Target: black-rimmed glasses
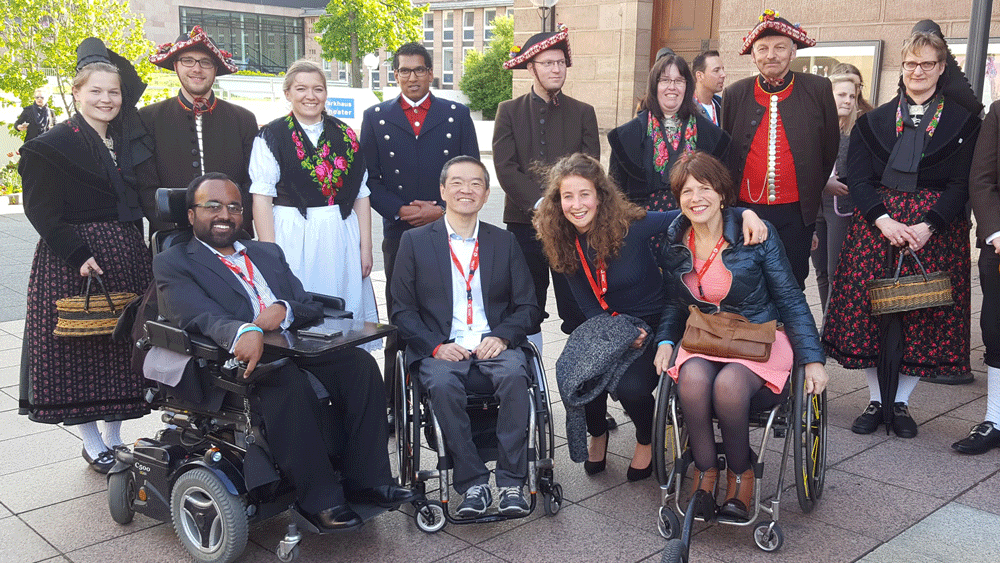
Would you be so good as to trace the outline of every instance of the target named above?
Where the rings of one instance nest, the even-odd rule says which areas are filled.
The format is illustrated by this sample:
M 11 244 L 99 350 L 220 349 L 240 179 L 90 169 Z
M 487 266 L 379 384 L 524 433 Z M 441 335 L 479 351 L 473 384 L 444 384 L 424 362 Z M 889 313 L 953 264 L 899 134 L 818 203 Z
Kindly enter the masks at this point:
M 404 67 L 396 69 L 396 73 L 402 78 L 407 78 L 413 73 L 417 78 L 421 78 L 425 77 L 430 70 L 429 68 L 422 66 L 410 69 L 412 68 L 406 68 Z
M 191 206 L 204 209 L 211 214 L 219 214 L 224 207 L 230 214 L 237 215 L 242 214 L 243 209 L 243 205 L 239 203 L 235 203 L 223 204 L 215 200 L 200 204 L 194 204 Z
M 215 64 L 213 60 L 208 58 L 200 59 L 196 59 L 192 57 L 182 57 L 177 60 L 183 67 L 192 68 L 197 64 L 203 69 L 207 69 L 215 67 Z

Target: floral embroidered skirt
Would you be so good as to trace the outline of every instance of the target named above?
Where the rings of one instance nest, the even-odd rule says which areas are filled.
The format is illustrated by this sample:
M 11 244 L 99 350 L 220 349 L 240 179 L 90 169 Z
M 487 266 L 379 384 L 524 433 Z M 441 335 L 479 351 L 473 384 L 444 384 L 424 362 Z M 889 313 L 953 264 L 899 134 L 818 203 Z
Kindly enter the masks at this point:
M 669 211 L 678 209 L 677 203 L 668 185 L 668 188 L 651 193 L 645 206 L 648 211 Z M 666 238 L 666 232 L 654 235 L 650 240 L 650 244 L 655 256 L 659 256 L 663 243 Z
M 131 341 L 113 341 L 110 336 L 60 337 L 53 335 L 57 317 L 55 301 L 60 298 L 80 295 L 82 279 L 78 271 L 54 254 L 43 240 L 37 245 L 30 276 L 21 369 L 20 412 L 37 422 L 75 424 L 101 420 L 120 420 L 141 417 L 150 411 L 144 397 L 145 379 L 130 370 L 130 362 L 133 346 Z M 152 281 L 151 256 L 141 234 L 133 225 L 116 222 L 78 224 L 75 231 L 93 250 L 95 259 L 105 273 L 102 278 L 109 292 L 132 292 L 142 296 Z
M 970 269 L 969 222 L 962 216 L 934 235 L 917 254 L 927 272 L 943 271 L 950 274 L 955 305 L 924 309 L 902 313 L 904 344 L 901 374 L 924 377 L 965 375 L 970 372 Z M 880 348 L 878 319 L 870 314 L 870 302 L 866 287 L 868 280 L 893 276 L 898 255 L 882 235 L 880 230 L 855 212 L 830 289 L 830 300 L 822 338 L 827 354 L 847 369 L 875 368 Z M 879 192 L 892 218 L 907 225 L 917 224 L 940 197 L 940 192 L 929 190 L 907 193 L 881 188 Z M 905 257 L 901 276 L 919 274 L 919 269 L 913 260 Z

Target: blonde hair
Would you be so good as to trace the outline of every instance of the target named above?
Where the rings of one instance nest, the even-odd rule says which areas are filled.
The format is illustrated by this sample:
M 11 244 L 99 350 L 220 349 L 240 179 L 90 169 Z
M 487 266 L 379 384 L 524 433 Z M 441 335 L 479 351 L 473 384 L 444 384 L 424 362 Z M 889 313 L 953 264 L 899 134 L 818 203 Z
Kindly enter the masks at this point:
M 947 45 L 943 39 L 934 33 L 928 32 L 915 32 L 903 42 L 903 46 L 901 50 L 901 58 L 905 58 L 907 54 L 915 54 L 920 50 L 926 47 L 932 47 L 937 53 L 937 61 L 940 63 L 945 63 L 949 52 Z
M 291 64 L 285 74 L 283 85 L 283 91 L 287 93 L 290 89 L 296 76 L 300 74 L 311 73 L 318 74 L 322 79 L 325 87 L 327 78 L 321 67 L 314 62 L 304 59 L 299 59 Z
M 87 65 L 78 71 L 72 82 L 72 89 L 74 92 L 78 91 L 85 85 L 92 75 L 98 72 L 103 72 L 112 73 L 119 77 L 119 84 L 120 80 L 119 70 L 113 64 L 102 62 L 96 62 Z
M 857 119 L 859 112 L 859 108 L 858 99 L 860 95 L 860 79 L 857 75 L 851 74 L 835 74 L 828 77 L 834 87 L 839 83 L 843 83 L 848 82 L 854 85 L 856 95 L 854 107 L 849 115 L 840 119 L 840 130 L 842 135 L 849 135 Z

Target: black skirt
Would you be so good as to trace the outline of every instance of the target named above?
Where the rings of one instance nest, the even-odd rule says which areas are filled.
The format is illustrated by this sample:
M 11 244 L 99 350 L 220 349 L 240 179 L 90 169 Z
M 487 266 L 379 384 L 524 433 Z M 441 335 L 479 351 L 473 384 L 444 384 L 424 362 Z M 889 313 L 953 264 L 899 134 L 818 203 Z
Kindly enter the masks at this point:
M 57 315 L 55 301 L 61 298 L 80 294 L 82 280 L 79 271 L 54 254 L 45 242 L 40 240 L 37 246 L 30 276 L 21 369 L 20 412 L 37 422 L 77 424 L 100 420 L 121 420 L 141 417 L 151 410 L 143 398 L 144 378 L 129 369 L 133 343 L 113 341 L 110 336 L 58 337 L 53 335 Z M 132 292 L 142 296 L 152 281 L 151 256 L 140 232 L 133 224 L 116 222 L 78 224 L 74 229 L 95 253 L 95 259 L 104 272 L 102 277 L 109 292 Z

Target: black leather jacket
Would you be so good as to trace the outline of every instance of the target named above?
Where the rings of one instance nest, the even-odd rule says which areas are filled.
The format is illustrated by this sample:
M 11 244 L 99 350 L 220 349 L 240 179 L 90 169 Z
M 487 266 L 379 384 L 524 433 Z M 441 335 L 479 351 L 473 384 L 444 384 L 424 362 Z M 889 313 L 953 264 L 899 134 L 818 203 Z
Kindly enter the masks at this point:
M 723 209 L 724 235 L 729 245 L 719 255 L 727 269 L 732 273 L 732 284 L 728 294 L 721 303 L 721 310 L 737 313 L 756 323 L 764 323 L 775 319 L 782 323 L 795 352 L 796 360 L 800 365 L 815 362 L 825 363 L 825 356 L 809 306 L 793 275 L 782 244 L 773 225 L 765 222 L 770 234 L 765 243 L 745 247 L 742 235 L 742 218 L 735 209 Z M 692 270 L 692 254 L 686 243 L 685 234 L 691 222 L 683 215 L 679 215 L 668 228 L 666 244 L 659 258 L 664 277 L 668 303 L 663 313 L 656 337 L 656 342 L 667 340 L 679 343 L 683 335 L 688 314 L 688 306 L 694 304 L 707 313 L 717 311 L 714 304 L 697 299 L 682 281 L 682 276 Z

